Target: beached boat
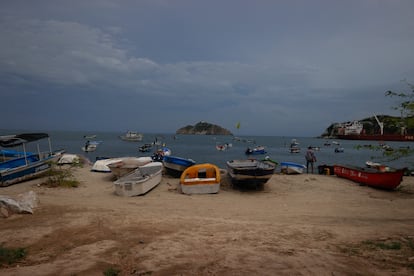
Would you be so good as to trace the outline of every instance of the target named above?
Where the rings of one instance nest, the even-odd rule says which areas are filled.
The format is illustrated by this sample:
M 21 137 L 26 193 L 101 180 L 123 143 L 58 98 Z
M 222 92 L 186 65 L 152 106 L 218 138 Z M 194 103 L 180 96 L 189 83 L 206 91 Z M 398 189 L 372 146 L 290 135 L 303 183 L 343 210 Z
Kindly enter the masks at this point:
M 57 164 L 60 165 L 77 164 L 81 163 L 80 162 L 80 157 L 76 154 L 67 154 L 65 153 L 58 159 Z
M 221 177 L 219 168 L 216 165 L 208 163 L 204 163 L 202 164 L 198 164 L 188 167 L 182 174 L 180 178 L 180 183 L 181 191 L 186 194 L 199 194 L 218 193 L 220 189 L 220 185 Z
M 264 146 L 259 146 L 252 148 L 248 147 L 245 152 L 246 155 L 250 155 L 263 154 L 267 153 Z
M 351 180 L 358 183 L 372 187 L 391 190 L 397 188 L 400 184 L 403 178 L 404 173 L 406 169 L 396 169 L 384 166 L 380 166 L 379 168 L 366 168 L 354 166 L 342 165 L 334 165 L 334 173 L 339 177 Z
M 0 146 L 5 147 L 13 147 L 21 145 L 23 146 L 22 156 L 19 156 L 0 163 L 0 186 L 7 186 L 40 176 L 51 168 L 51 163 L 57 161 L 64 151 L 65 150 L 52 151 L 50 138 L 47 133 L 26 133 L 24 134 L 0 136 Z M 26 152 L 26 146 L 28 143 L 37 141 L 44 139 L 48 139 L 49 151 L 45 152 L 40 152 L 39 145 L 38 146 L 38 153 Z
M 119 136 L 122 140 L 126 141 L 137 142 L 142 141 L 143 137 L 143 134 L 133 131 L 128 131 L 123 135 Z
M 120 196 L 136 196 L 145 194 L 155 187 L 161 182 L 162 178 L 162 173 L 163 167 L 162 163 L 158 162 L 152 162 L 145 165 L 141 166 L 137 168 L 131 172 L 123 176 L 114 182 L 115 188 L 115 193 Z
M 120 158 L 103 158 L 101 159 L 97 159 L 93 165 L 91 169 L 91 171 L 98 172 L 110 173 L 111 171 L 111 170 L 108 166 L 109 164 L 121 161 L 123 160 Z
M 306 167 L 305 165 L 292 162 L 281 162 L 281 171 L 282 173 L 291 174 L 302 174 L 304 170 Z
M 253 159 L 244 159 L 242 160 L 232 160 L 226 162 L 227 166 L 227 170 L 233 184 L 245 183 L 249 183 L 257 185 L 263 184 L 267 182 L 272 176 L 274 172 L 276 166 L 273 162 L 261 161 Z
M 122 157 L 121 156 L 120 161 L 112 162 L 108 164 L 107 165 L 113 174 L 118 178 L 123 176 L 138 168 L 139 167 L 149 163 L 153 161 L 151 157 Z
M 162 161 L 164 165 L 164 167 L 167 173 L 175 177 L 180 177 L 183 172 L 189 167 L 195 165 L 196 163 L 195 161 L 191 159 L 174 156 L 164 156 Z

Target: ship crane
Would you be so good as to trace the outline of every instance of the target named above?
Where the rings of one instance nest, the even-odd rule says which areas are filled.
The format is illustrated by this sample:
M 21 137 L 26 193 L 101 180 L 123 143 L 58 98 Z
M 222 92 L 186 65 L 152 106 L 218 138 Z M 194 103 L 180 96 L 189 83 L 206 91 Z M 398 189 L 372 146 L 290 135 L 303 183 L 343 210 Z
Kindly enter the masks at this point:
M 384 123 L 379 121 L 379 120 L 375 114 L 374 115 L 374 116 L 377 122 L 380 127 L 380 134 L 383 135 L 383 133 Z

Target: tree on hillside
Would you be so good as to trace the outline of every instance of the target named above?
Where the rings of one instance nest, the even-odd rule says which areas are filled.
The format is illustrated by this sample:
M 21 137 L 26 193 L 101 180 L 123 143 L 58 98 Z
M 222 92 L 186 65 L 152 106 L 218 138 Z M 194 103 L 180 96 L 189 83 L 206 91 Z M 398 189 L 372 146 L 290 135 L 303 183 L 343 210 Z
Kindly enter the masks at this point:
M 403 80 L 408 86 L 411 91 L 406 93 L 404 92 L 395 92 L 390 90 L 385 93 L 386 96 L 393 97 L 398 97 L 399 101 L 396 106 L 393 106 L 392 109 L 399 111 L 399 112 L 401 116 L 401 127 L 405 129 L 410 129 L 414 127 L 412 120 L 408 120 L 408 117 L 410 117 L 414 116 L 414 85 L 413 85 L 409 83 L 405 80 Z

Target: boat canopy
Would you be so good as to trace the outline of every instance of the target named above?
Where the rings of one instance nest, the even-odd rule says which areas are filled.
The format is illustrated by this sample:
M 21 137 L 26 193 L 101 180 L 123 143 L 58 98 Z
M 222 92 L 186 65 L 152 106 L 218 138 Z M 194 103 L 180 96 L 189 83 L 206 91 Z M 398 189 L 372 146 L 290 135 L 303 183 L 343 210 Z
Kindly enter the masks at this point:
M 12 135 L 0 136 L 0 146 L 5 147 L 13 147 L 21 145 L 30 142 L 36 141 L 42 139 L 47 138 L 50 136 L 46 133 L 24 133 L 22 134 Z

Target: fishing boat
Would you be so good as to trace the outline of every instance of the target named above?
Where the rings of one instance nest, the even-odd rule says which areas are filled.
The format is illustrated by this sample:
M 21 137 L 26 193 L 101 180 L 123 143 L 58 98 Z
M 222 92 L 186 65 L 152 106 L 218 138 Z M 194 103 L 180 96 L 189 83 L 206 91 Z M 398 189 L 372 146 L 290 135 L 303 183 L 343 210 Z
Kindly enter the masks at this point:
M 140 166 L 131 172 L 123 176 L 114 182 L 115 190 L 115 194 L 122 196 L 128 196 L 128 197 L 141 195 L 145 194 L 157 186 L 161 182 L 162 178 L 162 173 L 163 167 L 162 163 L 158 162 L 152 162 L 145 165 Z
M 372 187 L 390 190 L 397 188 L 400 184 L 403 178 L 404 173 L 406 169 L 396 169 L 384 166 L 380 166 L 379 168 L 366 168 L 354 166 L 344 165 L 334 165 L 334 173 L 339 177 L 351 180 L 358 183 Z
M 123 135 L 119 136 L 120 138 L 121 139 L 125 141 L 137 142 L 142 141 L 143 137 L 143 134 L 133 131 L 128 131 Z
M 63 154 L 64 150 L 52 151 L 50 138 L 47 133 L 24 133 L 24 134 L 0 136 L 0 146 L 5 147 L 23 146 L 22 156 L 13 157 L 5 161 L 0 163 L 0 186 L 7 186 L 40 176 L 44 173 L 50 170 L 52 162 L 57 161 L 59 157 Z M 38 153 L 26 152 L 26 146 L 28 143 L 37 141 L 44 139 L 48 139 L 49 150 L 45 152 L 41 152 L 40 149 L 39 144 L 37 145 Z
M 246 155 L 250 155 L 263 154 L 267 153 L 264 146 L 259 146 L 252 148 L 248 147 L 245 152 Z
M 97 148 L 100 143 L 99 141 L 90 141 L 88 140 L 83 147 L 80 148 L 85 152 L 92 152 L 96 151 Z
M 304 170 L 306 167 L 305 165 L 292 162 L 281 162 L 281 171 L 282 173 L 291 174 L 302 174 Z
M 219 168 L 216 165 L 208 163 L 204 163 L 202 164 L 198 164 L 188 167 L 182 174 L 180 178 L 180 185 L 182 193 L 187 194 L 201 194 L 218 193 L 220 189 L 220 185 L 221 177 Z
M 138 149 L 140 152 L 150 152 L 152 150 L 153 144 L 147 143 L 145 144 L 140 146 Z
M 196 163 L 195 161 L 191 159 L 174 156 L 164 156 L 162 161 L 165 169 L 167 173 L 175 177 L 180 177 L 183 172 L 189 167 L 195 165 Z
M 107 166 L 116 177 L 118 178 L 123 176 L 138 168 L 139 167 L 149 163 L 153 161 L 151 157 L 121 157 L 119 161 L 112 162 L 108 164 L 107 165 Z
M 241 160 L 231 160 L 226 162 L 227 170 L 233 184 L 245 183 L 249 183 L 257 185 L 264 184 L 271 178 L 274 172 L 276 165 L 271 162 L 267 162 L 254 159 L 243 159 Z

